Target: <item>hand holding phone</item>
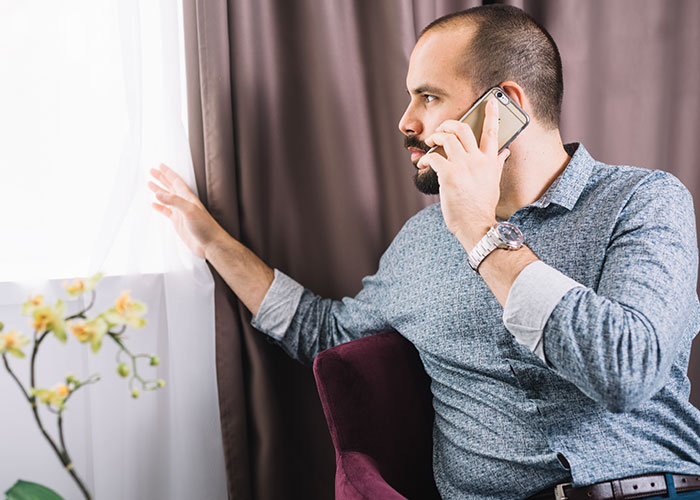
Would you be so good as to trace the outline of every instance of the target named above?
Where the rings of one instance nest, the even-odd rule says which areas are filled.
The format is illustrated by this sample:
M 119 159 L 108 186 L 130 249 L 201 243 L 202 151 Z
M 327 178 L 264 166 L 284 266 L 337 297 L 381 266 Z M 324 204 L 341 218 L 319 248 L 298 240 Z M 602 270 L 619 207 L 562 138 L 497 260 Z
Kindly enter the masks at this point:
M 498 150 L 499 153 L 510 144 L 529 123 L 529 116 L 513 101 L 508 96 L 500 87 L 495 86 L 485 92 L 458 121 L 468 124 L 473 132 L 476 139 L 477 144 L 480 144 L 485 114 L 485 106 L 490 97 L 494 97 L 498 103 L 499 109 Z M 446 155 L 442 146 L 434 146 L 426 153 L 437 152 L 443 156 L 447 156 Z

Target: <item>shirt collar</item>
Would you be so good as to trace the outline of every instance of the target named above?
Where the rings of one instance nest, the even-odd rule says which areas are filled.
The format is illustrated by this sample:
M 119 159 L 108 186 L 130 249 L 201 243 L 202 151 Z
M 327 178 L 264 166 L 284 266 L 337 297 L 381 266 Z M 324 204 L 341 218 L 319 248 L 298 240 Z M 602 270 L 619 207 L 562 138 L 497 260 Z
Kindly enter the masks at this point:
M 570 143 L 563 146 L 571 158 L 564 171 L 555 180 L 541 197 L 530 206 L 545 208 L 551 203 L 557 204 L 570 210 L 573 208 L 589 179 L 596 162 L 581 143 Z

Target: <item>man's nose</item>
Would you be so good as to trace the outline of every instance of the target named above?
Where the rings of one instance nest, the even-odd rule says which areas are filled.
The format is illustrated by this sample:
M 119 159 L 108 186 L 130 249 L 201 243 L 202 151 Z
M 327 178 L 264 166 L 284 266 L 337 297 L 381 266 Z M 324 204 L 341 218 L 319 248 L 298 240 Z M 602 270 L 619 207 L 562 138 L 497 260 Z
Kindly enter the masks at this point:
M 410 104 L 405 111 L 398 124 L 399 130 L 405 135 L 419 135 L 422 131 L 422 125 L 420 121 L 417 116 L 413 112 Z

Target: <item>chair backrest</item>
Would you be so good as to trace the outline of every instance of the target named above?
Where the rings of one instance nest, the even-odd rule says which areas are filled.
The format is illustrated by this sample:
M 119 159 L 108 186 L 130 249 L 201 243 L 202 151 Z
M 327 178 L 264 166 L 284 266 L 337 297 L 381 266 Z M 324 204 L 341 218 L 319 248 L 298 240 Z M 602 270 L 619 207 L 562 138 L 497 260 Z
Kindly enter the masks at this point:
M 382 476 L 390 485 L 407 498 L 438 498 L 432 471 L 432 426 L 434 417 L 430 381 L 414 346 L 396 332 L 387 332 L 366 337 L 337 346 L 320 353 L 314 361 L 314 374 L 336 454 L 348 451 L 357 451 L 365 453 L 374 459 Z

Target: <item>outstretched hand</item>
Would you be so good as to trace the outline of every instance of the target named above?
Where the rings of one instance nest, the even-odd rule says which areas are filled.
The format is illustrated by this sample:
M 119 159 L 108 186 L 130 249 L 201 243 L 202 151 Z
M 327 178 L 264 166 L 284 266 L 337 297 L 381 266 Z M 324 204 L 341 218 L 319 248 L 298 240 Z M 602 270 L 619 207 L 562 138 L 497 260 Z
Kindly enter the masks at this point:
M 496 221 L 496 208 L 500 194 L 500 180 L 504 163 L 511 152 L 507 149 L 498 154 L 498 107 L 496 101 L 492 96 L 487 104 L 480 143 L 478 145 L 472 129 L 466 124 L 455 120 L 445 120 L 425 142 L 430 146 L 438 145 L 443 146 L 447 159 L 438 153 L 425 154 L 418 162 L 418 168 L 430 166 L 436 173 L 439 179 L 441 207 L 447 228 L 459 239 L 468 251 L 479 241 Z
M 205 251 L 207 244 L 214 240 L 218 232 L 223 230 L 178 174 L 164 164 L 160 164 L 159 169 L 151 169 L 150 172 L 153 177 L 162 184 L 163 188 L 150 180 L 147 185 L 155 194 L 156 198 L 160 203 L 152 203 L 153 208 L 170 219 L 178 235 L 193 253 L 201 258 L 206 258 Z

